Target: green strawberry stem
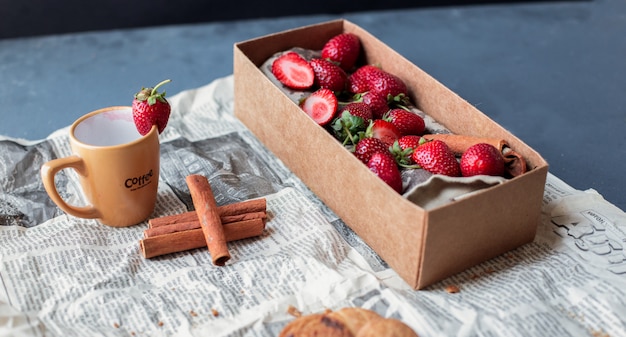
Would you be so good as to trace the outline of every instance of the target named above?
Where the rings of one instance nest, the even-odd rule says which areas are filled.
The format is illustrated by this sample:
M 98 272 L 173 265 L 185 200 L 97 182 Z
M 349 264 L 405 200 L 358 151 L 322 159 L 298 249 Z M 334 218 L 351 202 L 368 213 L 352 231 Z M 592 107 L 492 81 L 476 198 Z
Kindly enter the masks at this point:
M 171 82 L 171 79 L 167 79 L 158 83 L 152 90 L 150 94 L 150 96 L 155 95 L 157 92 L 158 88 L 167 83 Z

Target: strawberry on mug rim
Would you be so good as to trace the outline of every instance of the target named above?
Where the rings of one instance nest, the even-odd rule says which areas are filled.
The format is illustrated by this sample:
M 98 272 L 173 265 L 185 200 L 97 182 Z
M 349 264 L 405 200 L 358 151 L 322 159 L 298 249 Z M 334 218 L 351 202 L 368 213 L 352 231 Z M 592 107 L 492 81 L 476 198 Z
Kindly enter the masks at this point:
M 139 133 L 143 136 L 147 134 L 151 130 L 153 125 L 157 125 L 158 132 L 162 133 L 168 122 L 171 111 L 171 107 L 169 103 L 165 98 L 166 92 L 159 93 L 158 90 L 164 84 L 171 82 L 171 79 L 162 81 L 152 88 L 143 88 L 135 94 L 132 104 L 132 109 L 133 119 Z

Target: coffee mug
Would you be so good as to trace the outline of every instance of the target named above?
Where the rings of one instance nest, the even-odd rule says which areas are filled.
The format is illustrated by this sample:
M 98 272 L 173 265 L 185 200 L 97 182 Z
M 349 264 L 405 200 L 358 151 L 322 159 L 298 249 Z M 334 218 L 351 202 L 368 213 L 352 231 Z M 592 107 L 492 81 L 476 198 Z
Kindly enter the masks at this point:
M 72 151 L 72 156 L 51 160 L 41 167 L 41 175 L 44 186 L 49 196 L 59 208 L 71 215 L 82 218 L 97 219 L 104 224 L 115 227 L 124 227 L 137 224 L 147 219 L 154 209 L 157 195 L 159 175 L 160 149 L 157 126 L 153 126 L 150 132 L 144 136 L 140 135 L 134 124 L 131 107 L 117 106 L 96 110 L 81 117 L 72 124 L 69 130 L 69 140 Z M 78 175 L 81 188 L 90 205 L 80 206 L 68 204 L 60 195 L 55 184 L 55 176 L 61 169 L 73 168 Z

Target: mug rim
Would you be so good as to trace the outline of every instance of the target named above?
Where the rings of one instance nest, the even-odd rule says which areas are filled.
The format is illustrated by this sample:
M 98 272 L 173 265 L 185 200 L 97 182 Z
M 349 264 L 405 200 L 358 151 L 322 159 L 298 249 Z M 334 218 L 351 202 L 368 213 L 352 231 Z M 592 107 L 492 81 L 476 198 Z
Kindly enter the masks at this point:
M 110 106 L 95 110 L 83 115 L 74 121 L 70 127 L 69 132 L 69 136 L 72 141 L 86 148 L 101 149 L 116 149 L 121 148 L 128 147 L 140 142 L 158 132 L 158 128 L 157 125 L 153 125 L 150 131 L 146 135 L 141 135 L 136 139 L 129 142 L 113 145 L 95 145 L 84 142 L 78 139 L 75 135 L 75 129 L 84 121 L 89 118 L 102 113 L 113 110 L 132 110 L 132 106 Z

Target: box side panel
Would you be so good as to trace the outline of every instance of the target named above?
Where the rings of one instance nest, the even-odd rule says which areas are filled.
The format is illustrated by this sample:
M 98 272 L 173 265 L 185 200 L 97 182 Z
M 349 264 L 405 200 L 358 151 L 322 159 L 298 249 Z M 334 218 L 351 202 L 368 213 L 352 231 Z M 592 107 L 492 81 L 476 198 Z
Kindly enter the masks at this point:
M 416 287 L 424 229 L 424 211 L 403 198 L 379 179 L 324 129 L 320 127 L 274 85 L 240 49 L 235 48 L 235 115 L 318 196 L 340 217 L 408 283 Z
M 540 221 L 542 199 L 548 169 L 544 166 L 501 185 L 491 188 L 471 197 L 429 212 L 428 217 L 428 225 L 418 288 L 423 288 L 445 278 L 532 241 L 535 236 L 537 227 Z

